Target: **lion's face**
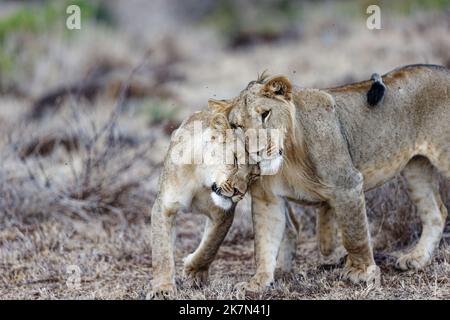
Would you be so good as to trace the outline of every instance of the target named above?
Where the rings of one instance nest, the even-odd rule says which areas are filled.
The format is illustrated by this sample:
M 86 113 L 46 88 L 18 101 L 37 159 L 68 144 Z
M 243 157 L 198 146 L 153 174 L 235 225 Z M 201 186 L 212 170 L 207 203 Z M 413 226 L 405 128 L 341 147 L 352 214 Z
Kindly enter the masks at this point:
M 243 128 L 246 132 L 246 146 L 250 156 L 254 160 L 258 163 L 261 170 L 261 175 L 272 175 L 277 173 L 280 169 L 283 163 L 284 142 L 287 134 L 291 131 L 292 127 L 294 111 L 294 107 L 292 103 L 291 84 L 285 77 L 275 77 L 264 83 L 251 82 L 245 90 L 243 90 L 239 96 L 231 101 L 224 101 L 210 100 L 209 104 L 211 108 L 221 110 L 229 108 L 228 118 L 232 128 Z
M 223 119 L 217 117 L 213 120 L 212 129 L 208 134 L 206 148 L 207 158 L 203 167 L 207 177 L 208 185 L 211 189 L 211 196 L 214 203 L 219 207 L 228 211 L 231 207 L 242 199 L 247 191 L 249 184 L 259 176 L 259 169 L 257 165 L 250 165 L 247 160 L 244 142 L 245 138 L 243 130 L 239 129 L 233 130 L 224 116 Z

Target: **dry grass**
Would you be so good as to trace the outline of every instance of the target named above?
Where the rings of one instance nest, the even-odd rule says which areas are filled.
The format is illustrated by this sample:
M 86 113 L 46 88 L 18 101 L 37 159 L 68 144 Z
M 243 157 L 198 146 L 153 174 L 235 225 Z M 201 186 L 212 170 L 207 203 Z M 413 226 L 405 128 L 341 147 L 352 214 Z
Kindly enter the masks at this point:
M 162 160 L 169 141 L 169 133 L 179 120 L 204 104 L 208 97 L 232 97 L 262 70 L 287 74 L 301 86 L 326 86 L 366 78 L 374 71 L 383 72 L 402 64 L 424 62 L 445 64 L 450 62 L 448 14 L 444 13 L 419 14 L 410 19 L 386 17 L 386 32 L 372 33 L 359 26 L 361 21 L 344 21 L 334 18 L 333 11 L 319 16 L 316 10 L 310 9 L 310 20 L 303 22 L 301 39 L 250 46 L 244 50 L 224 49 L 216 34 L 188 25 L 180 27 L 178 19 L 162 19 L 167 27 L 156 30 L 149 23 L 167 12 L 134 0 L 127 7 L 117 2 L 117 10 L 122 13 L 118 30 L 106 30 L 87 25 L 81 34 L 68 40 L 58 35 L 35 35 L 35 39 L 29 39 L 29 51 L 23 50 L 24 61 L 32 61 L 23 72 L 29 78 L 14 84 L 18 89 L 0 98 L 0 299 L 142 299 L 149 290 L 152 277 L 149 210 L 153 202 Z M 448 220 L 443 238 L 430 266 L 419 272 L 400 272 L 394 269 L 395 256 L 415 243 L 420 233 L 419 219 L 405 192 L 403 181 L 399 179 L 367 194 L 368 209 L 377 261 L 383 272 L 381 289 L 373 290 L 339 281 L 342 247 L 332 259 L 325 260 L 319 255 L 314 233 L 315 217 L 312 209 L 296 207 L 302 218 L 302 230 L 293 274 L 278 275 L 274 289 L 263 293 L 259 299 L 450 299 L 450 228 Z M 209 285 L 200 289 L 188 288 L 178 276 L 180 299 L 234 299 L 233 284 L 247 279 L 254 273 L 253 238 L 248 199 L 239 205 L 236 219 L 211 269 Z M 181 275 L 181 260 L 199 244 L 204 217 L 181 213 L 177 218 L 178 233 L 176 255 L 177 273 Z M 81 83 L 102 65 L 114 69 L 102 75 L 98 92 L 88 99 L 78 96 L 73 84 Z M 35 104 L 50 92 L 58 92 L 65 98 L 46 107 L 46 113 L 32 118 Z M 81 286 L 76 289 L 66 286 L 69 275 L 66 268 L 76 264 L 81 270 Z M 117 79 L 139 89 L 137 94 L 125 94 L 117 85 Z M 450 208 L 450 183 L 443 181 L 440 192 Z M 129 79 L 130 71 L 146 56 L 145 64 Z M 139 14 L 147 11 L 158 12 L 157 17 Z M 173 115 L 164 108 L 176 110 Z

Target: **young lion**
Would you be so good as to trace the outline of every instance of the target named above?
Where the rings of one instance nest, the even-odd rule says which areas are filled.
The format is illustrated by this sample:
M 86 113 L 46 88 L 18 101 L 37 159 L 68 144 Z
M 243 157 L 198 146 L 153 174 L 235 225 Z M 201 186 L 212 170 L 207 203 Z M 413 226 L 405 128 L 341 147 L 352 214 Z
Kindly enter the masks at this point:
M 198 285 L 207 281 L 208 269 L 229 229 L 233 220 L 236 203 L 242 199 L 246 192 L 248 183 L 256 178 L 259 174 L 258 166 L 247 164 L 244 144 L 241 129 L 231 130 L 227 118 L 222 114 L 217 114 L 207 111 L 201 111 L 195 113 L 182 123 L 179 129 L 173 134 L 160 179 L 159 191 L 151 212 L 153 283 L 152 298 L 168 298 L 176 293 L 175 279 L 175 267 L 173 254 L 175 234 L 174 225 L 175 214 L 180 210 L 192 210 L 192 212 L 204 214 L 208 217 L 202 240 L 198 248 L 184 260 L 184 274 Z
M 444 228 L 447 211 L 439 195 L 438 171 L 450 180 L 450 70 L 444 67 L 432 65 L 410 65 L 392 71 L 381 77 L 386 88 L 382 104 L 374 108 L 367 108 L 367 93 L 372 84 L 372 80 L 323 90 L 294 87 L 286 77 L 280 76 L 253 82 L 236 98 L 229 102 L 223 102 L 219 108 L 223 111 L 228 111 L 230 123 L 237 127 L 259 129 L 277 129 L 283 134 L 281 139 L 265 146 L 274 156 L 260 166 L 262 174 L 264 167 L 279 173 L 263 177 L 251 187 L 255 238 L 255 248 L 257 267 L 256 273 L 248 283 L 243 284 L 244 289 L 259 291 L 272 283 L 276 256 L 283 233 L 285 207 L 283 198 L 320 206 L 321 210 L 319 217 L 331 217 L 335 215 L 342 235 L 343 244 L 348 253 L 343 276 L 353 282 L 379 282 L 381 272 L 374 262 L 366 213 L 364 192 L 381 185 L 402 172 L 407 181 L 409 193 L 420 215 L 423 226 L 421 237 L 413 249 L 399 257 L 396 264 L 401 270 L 422 268 L 431 260 L 433 251 L 438 244 Z

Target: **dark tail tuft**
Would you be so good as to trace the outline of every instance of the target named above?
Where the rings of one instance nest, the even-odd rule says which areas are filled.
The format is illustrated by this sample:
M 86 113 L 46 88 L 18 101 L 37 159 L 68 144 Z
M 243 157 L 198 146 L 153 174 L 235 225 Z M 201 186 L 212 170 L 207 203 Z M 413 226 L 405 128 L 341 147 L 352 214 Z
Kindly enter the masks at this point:
M 386 88 L 383 82 L 382 83 L 382 78 L 377 74 L 373 74 L 371 78 L 374 82 L 370 88 L 367 93 L 367 101 L 370 106 L 375 106 L 383 100 L 385 94 Z

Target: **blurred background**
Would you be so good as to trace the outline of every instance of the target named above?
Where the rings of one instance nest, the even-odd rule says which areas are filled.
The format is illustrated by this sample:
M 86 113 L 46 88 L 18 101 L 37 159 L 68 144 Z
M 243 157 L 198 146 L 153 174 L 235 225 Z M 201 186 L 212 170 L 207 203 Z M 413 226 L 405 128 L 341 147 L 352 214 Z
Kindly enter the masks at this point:
M 0 298 L 143 298 L 149 289 L 151 274 L 150 222 L 149 213 L 157 188 L 158 177 L 171 133 L 188 114 L 205 107 L 208 98 L 232 98 L 265 69 L 271 74 L 285 74 L 298 86 L 322 88 L 368 79 L 373 72 L 382 74 L 404 64 L 429 63 L 450 66 L 450 0 L 375 1 L 215 0 L 43 1 L 0 1 Z M 324 268 L 314 237 L 315 217 L 311 210 L 296 207 L 302 222 L 302 231 L 295 275 L 276 284 L 276 289 L 262 298 L 374 298 L 449 297 L 450 230 L 447 226 L 433 269 L 409 277 L 406 290 L 393 270 L 391 252 L 406 248 L 415 241 L 420 233 L 418 218 L 405 193 L 401 178 L 368 194 L 368 208 L 378 261 L 386 275 L 386 291 L 369 293 L 337 281 L 338 268 Z M 233 283 L 247 279 L 253 272 L 252 230 L 247 198 L 240 206 L 235 223 L 211 271 L 213 285 L 201 290 L 182 288 L 180 298 L 231 298 Z M 178 218 L 177 267 L 181 266 L 181 258 L 193 250 L 199 242 L 203 218 L 187 214 Z M 68 30 L 66 8 L 73 3 L 81 8 L 81 30 Z M 377 4 L 381 10 L 381 30 L 369 30 L 366 25 L 368 5 Z M 81 287 L 67 287 L 69 265 L 78 265 Z M 448 204 L 450 189 L 443 181 L 442 192 Z M 448 285 L 432 287 L 437 281 Z

